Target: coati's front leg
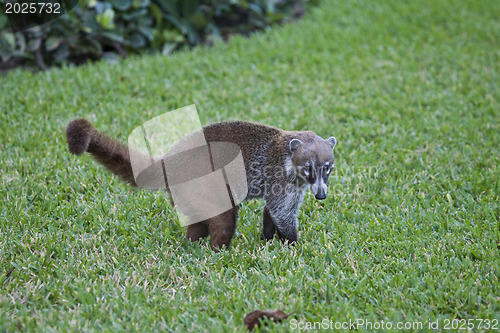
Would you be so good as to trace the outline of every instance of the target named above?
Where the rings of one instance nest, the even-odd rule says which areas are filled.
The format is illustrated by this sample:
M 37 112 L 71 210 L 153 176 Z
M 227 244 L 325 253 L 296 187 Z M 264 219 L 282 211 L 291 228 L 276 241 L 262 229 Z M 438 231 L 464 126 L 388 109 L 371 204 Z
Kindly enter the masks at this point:
M 265 241 L 271 240 L 274 236 L 276 230 L 274 222 L 272 219 L 268 209 L 266 205 L 264 208 L 263 215 L 263 228 L 262 239 L 267 240 Z
M 290 230 L 289 225 L 290 223 L 285 222 L 282 224 L 286 227 L 282 227 L 281 230 L 276 228 L 275 223 L 267 207 L 265 205 L 263 215 L 263 230 L 262 234 L 261 239 L 268 241 L 272 239 L 276 232 L 282 242 L 288 241 L 290 243 L 294 243 L 297 239 L 296 233 L 297 234 L 296 230 Z M 291 225 L 296 225 L 296 222 L 292 222 Z
M 282 242 L 288 241 L 289 245 L 296 242 L 298 238 L 297 229 L 298 223 L 295 215 L 298 209 L 299 201 L 295 202 L 292 200 L 283 198 L 275 200 L 266 203 L 266 207 L 264 211 L 264 236 L 266 240 L 268 239 L 272 238 L 271 229 L 272 231 L 270 224 L 272 223 L 278 236 Z M 271 237 L 267 238 L 267 235 Z
M 290 244 L 294 244 L 296 243 L 298 239 L 297 224 L 297 220 L 294 215 L 293 218 L 292 218 L 285 222 L 283 226 L 279 227 L 276 227 L 277 231 L 277 234 L 279 238 L 283 243 L 287 242 Z

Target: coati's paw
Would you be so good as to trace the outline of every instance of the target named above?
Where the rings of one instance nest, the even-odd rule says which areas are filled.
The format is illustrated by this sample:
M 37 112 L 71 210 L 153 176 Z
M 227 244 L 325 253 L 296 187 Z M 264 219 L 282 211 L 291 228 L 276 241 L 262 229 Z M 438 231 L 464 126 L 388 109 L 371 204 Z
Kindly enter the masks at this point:
M 296 229 L 292 231 L 288 231 L 288 233 L 282 233 L 278 232 L 278 236 L 281 241 L 285 244 L 292 245 L 290 246 L 295 246 L 298 240 L 297 233 Z
M 261 241 L 269 241 L 273 239 L 274 237 L 274 232 L 271 234 L 268 233 L 267 236 L 265 233 L 261 233 L 260 237 Z
M 85 119 L 78 119 L 70 122 L 67 127 L 66 131 L 66 135 L 68 144 L 68 148 L 71 153 L 75 155 L 79 155 L 87 151 L 88 147 L 90 143 L 93 129 L 93 125 Z

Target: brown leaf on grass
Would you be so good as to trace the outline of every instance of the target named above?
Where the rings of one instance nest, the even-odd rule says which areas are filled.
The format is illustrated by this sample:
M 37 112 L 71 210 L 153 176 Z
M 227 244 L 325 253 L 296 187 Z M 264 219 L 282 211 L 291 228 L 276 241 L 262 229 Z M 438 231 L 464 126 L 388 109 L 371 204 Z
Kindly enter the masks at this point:
M 280 310 L 256 310 L 245 316 L 244 322 L 246 326 L 249 331 L 253 330 L 255 326 L 260 326 L 260 319 L 266 317 L 273 320 L 275 322 L 279 322 L 282 320 L 287 318 L 295 312 L 288 314 Z
M 14 270 L 14 267 L 12 267 L 6 274 L 5 278 L 7 278 L 5 279 L 9 278 Z

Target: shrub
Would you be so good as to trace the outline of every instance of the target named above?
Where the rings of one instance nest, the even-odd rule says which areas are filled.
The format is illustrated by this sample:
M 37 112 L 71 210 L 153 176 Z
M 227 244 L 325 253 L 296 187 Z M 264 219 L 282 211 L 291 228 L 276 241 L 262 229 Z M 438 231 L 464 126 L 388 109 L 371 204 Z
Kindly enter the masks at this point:
M 110 60 L 117 59 L 131 53 L 138 53 L 150 50 L 168 54 L 177 49 L 198 44 L 211 44 L 216 41 L 223 40 L 236 33 L 247 35 L 256 30 L 299 17 L 302 13 L 307 0 L 156 0 L 109 0 L 105 1 L 81 0 L 66 14 L 45 24 L 36 26 L 26 30 L 15 32 L 9 23 L 9 17 L 4 12 L 0 13 L 0 57 L 4 68 L 36 62 L 41 69 L 67 62 L 78 63 L 104 58 Z

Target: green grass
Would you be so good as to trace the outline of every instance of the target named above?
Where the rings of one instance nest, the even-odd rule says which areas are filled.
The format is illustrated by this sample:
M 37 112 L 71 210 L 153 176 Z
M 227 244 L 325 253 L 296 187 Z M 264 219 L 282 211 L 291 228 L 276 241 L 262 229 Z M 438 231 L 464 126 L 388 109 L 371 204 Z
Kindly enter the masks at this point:
M 352 320 L 422 322 L 426 331 L 429 321 L 438 321 L 442 331 L 446 319 L 500 319 L 499 259 L 500 229 L 499 215 L 500 171 L 500 6 L 497 0 L 413 1 L 324 1 L 301 20 L 246 39 L 237 36 L 228 43 L 169 56 L 146 56 L 129 58 L 116 65 L 101 63 L 75 68 L 69 67 L 36 74 L 18 70 L 0 78 L 0 331 L 222 331 L 244 330 L 243 316 L 256 309 L 282 309 L 304 323 L 327 319 L 337 323 Z M 184 240 L 184 231 L 161 192 L 134 191 L 106 172 L 88 156 L 78 158 L 68 154 L 63 130 L 70 119 L 84 116 L 113 137 L 125 141 L 131 130 L 154 116 L 196 102 L 203 124 L 230 119 L 251 120 L 293 130 L 311 129 L 324 137 L 337 136 L 335 172 L 330 179 L 329 198 L 319 203 L 308 193 L 299 215 L 299 244 L 291 249 L 276 241 L 266 243 L 260 240 L 262 201 L 244 203 L 238 223 L 238 232 L 229 251 L 212 253 L 207 240 L 195 245 Z M 282 324 L 272 324 L 260 331 L 292 331 L 290 318 Z

